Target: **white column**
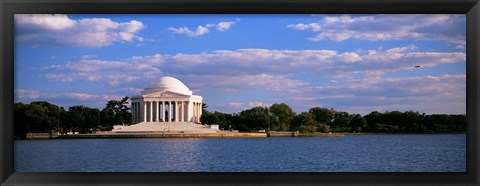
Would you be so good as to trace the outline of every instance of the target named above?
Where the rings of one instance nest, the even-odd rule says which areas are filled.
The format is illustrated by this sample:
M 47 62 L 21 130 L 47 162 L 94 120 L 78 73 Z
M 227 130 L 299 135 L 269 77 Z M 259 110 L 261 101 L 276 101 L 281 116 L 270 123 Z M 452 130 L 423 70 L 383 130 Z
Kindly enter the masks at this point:
M 187 114 L 185 110 L 186 104 L 186 102 L 184 101 L 182 101 L 182 113 L 183 111 L 182 117 L 182 121 L 185 122 L 186 120 L 186 114 Z
M 154 117 L 153 119 L 154 111 L 154 101 L 150 101 L 150 122 L 153 122 Z
M 180 105 L 181 109 L 180 107 L 181 111 L 181 113 L 180 111 L 181 115 L 180 122 L 183 122 L 184 118 L 184 102 L 183 101 L 179 102 L 182 103 Z
M 172 117 L 171 121 L 173 122 L 176 118 L 175 117 L 175 115 L 176 114 L 175 111 L 176 111 L 175 108 L 176 106 L 174 101 L 171 101 L 172 115 L 171 113 Z
M 175 122 L 179 122 L 179 112 L 178 101 L 175 101 L 175 107 L 174 105 L 175 110 L 174 108 L 175 112 Z
M 153 108 L 154 114 L 152 114 L 156 117 L 154 117 L 154 121 L 158 121 L 158 101 L 154 101 L 154 103 L 155 103 Z
M 197 105 L 197 122 L 199 122 L 199 106 L 200 108 L 198 101 L 196 105 Z
M 171 113 L 172 117 L 171 121 L 173 122 L 175 119 L 175 113 L 176 115 L 175 110 L 175 102 L 173 101 L 171 101 L 172 115 Z
M 196 103 L 192 102 L 192 121 L 195 122 L 195 104 Z
M 177 105 L 175 101 L 173 101 L 172 104 L 173 109 L 171 110 L 173 110 L 172 115 L 173 113 L 172 120 L 173 121 L 177 121 L 176 115 L 177 115 L 176 109 Z
M 162 107 L 161 112 L 162 110 L 161 114 L 163 123 L 164 121 L 165 123 L 165 101 L 162 101 Z
M 190 100 L 188 101 L 186 107 L 187 105 L 187 114 L 186 112 L 187 116 L 187 120 L 185 121 L 190 122 L 192 117 L 191 105 L 191 101 Z
M 144 108 L 143 111 L 144 118 L 143 116 L 143 121 L 146 122 L 146 115 L 147 111 L 146 113 L 147 106 L 145 101 L 143 101 Z
M 171 111 L 172 105 L 170 100 L 168 103 L 168 121 L 171 122 L 172 110 Z
M 182 108 L 183 105 L 181 101 L 177 102 L 179 103 L 178 110 L 179 110 L 179 114 L 178 117 L 179 115 L 178 122 L 182 122 L 183 112 L 182 114 L 182 110 L 183 106 Z
M 153 121 L 152 120 L 152 103 L 153 102 L 149 101 L 149 107 L 147 107 L 148 109 L 149 114 L 148 121 L 149 122 Z
M 194 108 L 194 122 L 197 122 L 197 110 L 198 112 L 197 107 L 197 103 L 196 102 L 193 104 Z
M 177 117 L 177 122 L 181 122 L 181 102 L 179 101 L 175 102 L 177 103 L 177 108 L 178 112 Z
M 159 119 L 159 101 L 156 101 L 155 108 L 155 113 L 156 117 L 155 118 L 158 123 Z
M 149 114 L 148 107 L 148 103 L 149 102 L 145 101 L 145 109 L 144 113 L 145 117 L 145 122 L 148 122 L 148 112 Z
M 145 105 L 145 111 L 144 116 L 145 114 L 145 122 L 148 122 L 148 118 L 149 120 L 148 115 L 149 112 L 148 107 L 148 103 L 146 100 L 145 103 L 146 107 Z

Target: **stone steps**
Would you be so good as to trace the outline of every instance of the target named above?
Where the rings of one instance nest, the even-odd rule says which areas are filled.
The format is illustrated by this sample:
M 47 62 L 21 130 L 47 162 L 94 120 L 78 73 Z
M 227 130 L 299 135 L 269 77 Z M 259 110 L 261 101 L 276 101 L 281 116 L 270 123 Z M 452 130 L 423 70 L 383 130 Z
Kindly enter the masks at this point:
M 211 128 L 206 128 L 202 125 L 189 122 L 165 122 L 167 123 L 161 122 L 143 122 L 134 125 L 126 126 L 120 129 L 114 130 L 111 131 L 114 132 L 122 133 L 135 132 L 140 132 L 145 133 L 152 132 L 150 133 L 163 132 L 172 132 L 195 133 L 215 133 L 219 130 L 209 129 Z

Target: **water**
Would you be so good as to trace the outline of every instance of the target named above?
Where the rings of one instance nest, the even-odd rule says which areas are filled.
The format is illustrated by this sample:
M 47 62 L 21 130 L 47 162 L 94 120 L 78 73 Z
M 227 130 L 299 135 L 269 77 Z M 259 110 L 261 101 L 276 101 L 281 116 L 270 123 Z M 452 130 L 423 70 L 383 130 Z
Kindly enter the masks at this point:
M 137 139 L 67 139 L 45 140 L 15 140 L 15 171 L 20 172 L 466 172 L 466 134 L 449 134 L 421 135 L 347 135 L 343 137 L 247 138 L 192 138 L 170 139 L 159 138 Z

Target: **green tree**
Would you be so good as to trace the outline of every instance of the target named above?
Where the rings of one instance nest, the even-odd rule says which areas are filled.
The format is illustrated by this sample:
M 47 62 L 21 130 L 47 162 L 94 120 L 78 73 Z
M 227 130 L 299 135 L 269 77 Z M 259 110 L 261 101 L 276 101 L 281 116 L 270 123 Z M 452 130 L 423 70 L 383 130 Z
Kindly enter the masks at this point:
M 384 123 L 383 118 L 383 114 L 377 111 L 374 111 L 364 116 L 365 121 L 366 119 L 367 125 L 366 130 L 363 131 L 374 132 L 378 131 L 378 125 L 376 124 L 382 124 Z
M 208 107 L 207 103 L 202 103 L 202 113 L 203 115 L 203 111 L 208 111 L 206 110 Z
M 316 131 L 316 125 L 315 127 L 316 122 L 315 117 L 312 113 L 307 112 L 303 112 L 298 115 L 292 120 L 292 124 L 293 130 L 299 130 L 302 132 L 312 132 Z
M 402 114 L 402 124 L 400 127 L 401 130 L 405 132 L 419 132 L 421 128 L 421 123 L 419 123 L 421 119 L 421 115 L 417 112 L 411 111 L 407 111 Z
M 87 118 L 86 119 L 87 111 L 87 107 L 86 107 L 82 105 L 78 105 L 74 106 L 71 106 L 68 111 L 67 123 L 66 127 L 68 131 L 84 133 L 88 133 Z
M 335 115 L 334 119 L 330 126 L 331 126 L 333 131 L 338 132 L 349 132 L 351 131 L 351 127 L 349 125 L 351 121 L 351 118 L 347 112 L 336 112 Z
M 114 114 L 113 110 L 104 108 L 104 109 L 101 110 L 100 115 L 100 120 L 101 130 L 111 130 L 115 124 L 114 118 Z
M 26 128 L 28 132 L 40 132 L 42 133 L 49 132 L 58 128 L 58 114 L 57 114 L 60 107 L 49 103 L 45 101 L 38 101 L 32 102 L 25 108 L 25 114 L 28 122 Z
M 110 124 L 118 124 L 116 125 L 125 124 L 130 124 L 131 122 L 131 116 L 130 109 L 131 108 L 127 107 L 129 97 L 127 96 L 119 100 L 111 100 L 106 103 L 106 107 L 104 108 L 103 117 L 109 118 L 110 116 L 112 123 Z
M 331 130 L 329 125 L 324 123 L 320 123 L 322 124 L 319 124 L 317 128 L 317 132 L 327 133 L 331 131 L 329 130 Z
M 384 114 L 385 120 L 385 124 L 390 125 L 400 126 L 402 125 L 404 121 L 403 120 L 403 113 L 399 111 L 393 111 L 389 112 L 385 112 Z
M 360 115 L 358 114 L 356 114 L 352 116 L 350 124 L 351 130 L 355 132 L 362 132 L 364 128 L 368 127 L 367 126 L 367 123 L 365 119 Z
M 270 124 L 270 120 L 269 111 L 267 107 L 254 107 L 254 108 L 242 111 L 239 116 L 240 116 L 241 120 L 244 130 L 253 131 L 251 130 L 267 129 L 268 125 Z
M 452 120 L 452 124 L 450 128 L 450 131 L 458 132 L 461 131 L 466 131 L 467 120 L 466 115 L 451 115 Z
M 292 121 L 295 116 L 295 114 L 291 108 L 291 107 L 284 103 L 280 103 L 282 104 L 274 104 L 269 108 L 271 116 L 271 129 L 269 130 L 274 130 L 285 131 L 289 130 L 290 126 L 290 122 Z
M 320 123 L 329 123 L 334 119 L 336 111 L 332 109 L 323 108 L 319 107 L 314 107 L 309 110 L 309 114 L 310 113 L 314 115 L 317 122 Z
M 96 130 L 102 127 L 100 125 L 101 117 L 101 113 L 99 109 L 95 108 L 87 108 L 86 113 L 86 122 L 87 126 L 86 127 L 93 130 Z
M 218 115 L 217 115 L 206 110 L 204 110 L 203 112 L 202 110 L 202 115 L 200 119 L 201 123 L 206 124 L 218 124 L 219 122 L 219 120 Z

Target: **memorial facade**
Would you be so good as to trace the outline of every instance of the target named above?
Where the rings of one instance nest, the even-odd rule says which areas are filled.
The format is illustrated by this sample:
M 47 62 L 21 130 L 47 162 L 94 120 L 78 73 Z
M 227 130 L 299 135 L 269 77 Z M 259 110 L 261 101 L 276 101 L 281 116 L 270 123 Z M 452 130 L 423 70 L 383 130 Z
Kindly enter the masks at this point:
M 163 77 L 147 86 L 141 93 L 141 95 L 133 96 L 131 100 L 132 123 L 135 124 L 145 122 L 187 122 L 200 123 L 200 118 L 202 114 L 202 97 L 198 95 L 193 95 L 192 91 L 190 91 L 188 87 L 179 80 L 172 77 Z

